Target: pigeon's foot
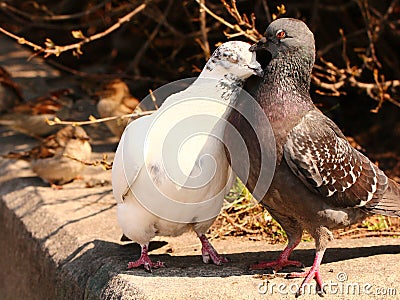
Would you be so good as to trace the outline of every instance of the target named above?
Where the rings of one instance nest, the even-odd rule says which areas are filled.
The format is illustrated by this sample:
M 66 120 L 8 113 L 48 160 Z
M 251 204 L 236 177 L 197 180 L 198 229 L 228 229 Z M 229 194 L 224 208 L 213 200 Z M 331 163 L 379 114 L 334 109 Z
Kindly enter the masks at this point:
M 313 266 L 309 271 L 303 272 L 297 272 L 289 273 L 286 278 L 305 278 L 296 294 L 296 297 L 300 296 L 304 291 L 305 288 L 314 278 L 317 284 L 317 291 L 320 296 L 323 296 L 324 290 L 323 292 L 322 286 L 323 288 L 323 284 L 321 276 L 319 272 L 319 267 L 315 267 Z
M 320 251 L 315 254 L 315 259 L 313 265 L 309 271 L 303 272 L 295 272 L 291 273 L 286 276 L 288 278 L 305 278 L 295 296 L 298 297 L 303 293 L 306 286 L 307 286 L 314 278 L 317 284 L 317 291 L 318 295 L 323 296 L 325 292 L 323 289 L 323 282 L 320 273 L 319 269 L 324 253 L 325 249 Z
M 257 264 L 250 266 L 250 269 L 253 270 L 265 269 L 270 268 L 274 269 L 274 271 L 278 271 L 287 266 L 294 266 L 301 267 L 303 266 L 302 262 L 288 259 L 290 255 L 295 248 L 299 243 L 301 239 L 299 239 L 292 243 L 289 243 L 280 255 L 280 257 L 276 260 L 269 262 L 261 262 Z
M 221 265 L 228 262 L 228 259 L 218 254 L 218 253 L 215 249 L 211 244 L 205 235 L 203 234 L 204 235 L 199 235 L 199 238 L 202 244 L 202 254 L 203 262 L 206 263 L 210 263 L 210 261 L 216 265 Z
M 159 261 L 155 262 L 152 262 L 148 255 L 148 246 L 146 245 L 142 245 L 142 250 L 141 255 L 139 259 L 133 262 L 129 262 L 127 266 L 127 269 L 137 268 L 141 266 L 143 266 L 146 271 L 151 272 L 152 272 L 153 267 L 155 270 L 156 268 L 165 267 L 164 262 Z
M 252 270 L 256 270 L 272 268 L 274 271 L 278 271 L 287 266 L 294 266 L 301 267 L 303 266 L 302 262 L 293 260 L 289 260 L 286 258 L 281 258 L 281 257 L 278 259 L 273 261 L 267 262 L 261 262 L 257 264 L 251 265 L 250 268 Z
M 155 262 L 152 262 L 150 258 L 146 255 L 146 257 L 141 256 L 139 259 L 133 262 L 128 262 L 127 269 L 130 269 L 139 267 L 143 265 L 144 269 L 150 272 L 151 272 L 153 268 L 156 269 L 156 268 L 165 267 L 164 262 L 159 261 Z

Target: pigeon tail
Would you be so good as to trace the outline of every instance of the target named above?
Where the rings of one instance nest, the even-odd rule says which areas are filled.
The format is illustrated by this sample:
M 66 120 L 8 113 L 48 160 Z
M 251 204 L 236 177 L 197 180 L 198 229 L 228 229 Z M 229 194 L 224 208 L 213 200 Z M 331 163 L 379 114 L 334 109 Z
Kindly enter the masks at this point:
M 389 179 L 387 191 L 383 195 L 379 202 L 375 205 L 371 207 L 367 207 L 368 212 L 389 216 L 400 217 L 400 185 L 393 180 Z

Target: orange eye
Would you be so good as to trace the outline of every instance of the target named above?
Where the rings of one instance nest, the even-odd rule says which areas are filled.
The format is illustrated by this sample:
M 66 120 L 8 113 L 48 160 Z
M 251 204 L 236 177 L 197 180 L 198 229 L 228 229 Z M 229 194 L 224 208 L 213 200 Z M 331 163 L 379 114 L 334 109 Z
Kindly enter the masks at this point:
M 282 39 L 286 37 L 286 34 L 284 30 L 278 30 L 276 34 L 276 36 L 278 39 Z

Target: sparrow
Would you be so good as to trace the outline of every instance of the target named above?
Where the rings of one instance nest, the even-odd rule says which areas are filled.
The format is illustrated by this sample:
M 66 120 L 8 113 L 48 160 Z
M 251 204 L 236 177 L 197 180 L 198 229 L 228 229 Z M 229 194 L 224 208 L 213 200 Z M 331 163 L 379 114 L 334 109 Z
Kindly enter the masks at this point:
M 103 89 L 95 93 L 100 99 L 97 105 L 97 109 L 99 114 L 101 118 L 116 116 L 120 116 L 128 114 L 135 112 L 140 112 L 141 110 L 139 106 L 139 100 L 131 95 L 128 87 L 125 82 L 119 79 L 116 79 L 104 85 Z M 129 120 L 130 119 L 126 118 L 122 119 L 113 120 L 105 122 L 106 125 L 113 134 L 120 138 Z
M 89 161 L 92 150 L 89 142 L 89 138 L 83 128 L 76 126 L 66 126 L 54 134 L 43 139 L 41 143 L 30 150 L 16 153 L 12 152 L 4 156 L 5 158 L 18 159 L 29 161 L 33 171 L 45 181 L 55 188 L 72 181 L 80 176 L 85 166 L 82 162 Z
M 67 89 L 54 91 L 49 93 L 49 95 L 38 97 L 18 104 L 10 108 L 4 114 L 0 115 L 0 125 L 4 125 L 24 134 L 37 138 L 46 136 L 60 129 L 61 125 L 55 125 L 51 126 L 45 121 L 56 118 L 65 119 L 70 115 L 70 113 L 73 103 L 72 99 L 66 96 L 71 94 L 73 90 Z

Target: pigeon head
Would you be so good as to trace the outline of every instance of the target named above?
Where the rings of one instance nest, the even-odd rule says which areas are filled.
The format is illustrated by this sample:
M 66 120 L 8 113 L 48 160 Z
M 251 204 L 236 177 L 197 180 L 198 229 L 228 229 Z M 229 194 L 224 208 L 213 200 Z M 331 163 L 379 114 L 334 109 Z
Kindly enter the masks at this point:
M 235 78 L 242 81 L 253 75 L 263 76 L 263 71 L 261 65 L 257 62 L 255 53 L 249 51 L 250 46 L 248 43 L 240 41 L 231 41 L 222 44 L 216 49 L 210 58 L 205 67 L 203 75 L 208 76 L 213 75 L 217 77 L 223 77 L 227 75 L 231 78 Z
M 313 34 L 309 29 L 305 23 L 299 20 L 290 18 L 281 18 L 272 22 L 268 27 L 263 37 L 255 44 L 251 46 L 250 51 L 254 51 L 264 49 L 271 53 L 272 59 L 277 58 L 284 58 L 289 56 L 294 57 L 300 56 L 304 60 L 313 65 L 315 57 L 315 43 Z

